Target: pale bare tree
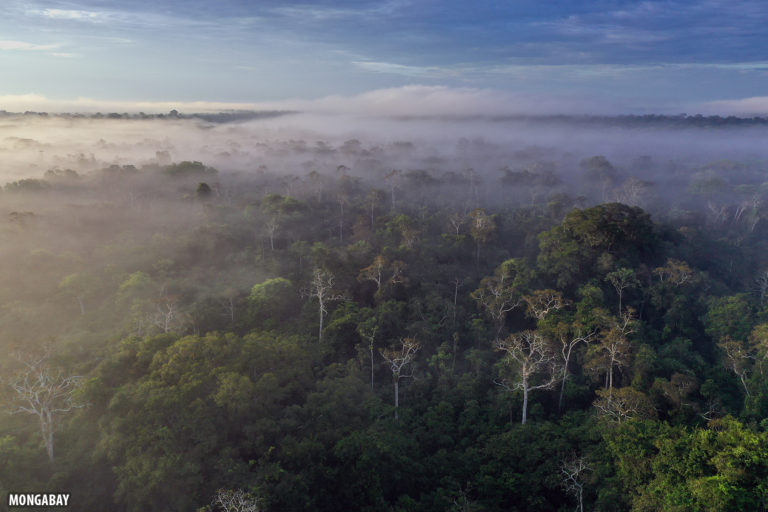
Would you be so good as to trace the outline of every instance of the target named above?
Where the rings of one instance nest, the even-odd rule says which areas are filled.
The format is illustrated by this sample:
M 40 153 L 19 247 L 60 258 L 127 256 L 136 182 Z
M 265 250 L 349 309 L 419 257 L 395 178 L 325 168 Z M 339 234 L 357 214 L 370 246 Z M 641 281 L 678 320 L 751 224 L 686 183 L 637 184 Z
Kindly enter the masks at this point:
M 480 305 L 491 318 L 496 327 L 496 332 L 495 337 L 498 339 L 504 326 L 507 314 L 521 304 L 523 300 L 518 290 L 513 283 L 513 276 L 508 272 L 506 268 L 502 268 L 492 276 L 484 278 L 480 283 L 480 287 L 471 294 L 472 298 L 477 301 Z
M 362 269 L 361 270 L 358 276 L 358 281 L 372 281 L 376 283 L 377 287 L 377 291 L 380 290 L 384 280 L 384 274 L 388 263 L 386 258 L 381 255 L 377 255 L 374 259 L 371 265 Z
M 669 282 L 677 286 L 683 285 L 692 281 L 695 275 L 693 269 L 684 261 L 673 259 L 668 259 L 665 265 L 657 268 L 653 270 L 653 273 L 658 276 L 661 282 Z
M 619 424 L 634 418 L 652 419 L 656 417 L 656 411 L 651 401 L 645 394 L 630 387 L 623 387 L 612 391 L 606 390 L 596 390 L 598 397 L 593 404 L 601 416 L 608 420 Z
M 408 278 L 404 275 L 407 268 L 407 264 L 399 260 L 392 261 L 391 264 L 383 255 L 377 255 L 370 266 L 362 268 L 358 276 L 358 281 L 371 281 L 377 284 L 377 291 L 381 290 L 382 286 L 387 283 L 392 284 L 403 284 L 408 282 Z
M 325 314 L 327 314 L 330 303 L 346 299 L 344 294 L 339 292 L 334 289 L 334 275 L 325 269 L 317 268 L 313 271 L 313 276 L 308 293 L 309 297 L 317 300 L 319 309 L 319 321 L 318 340 L 322 341 Z
M 722 349 L 725 355 L 724 362 L 725 367 L 736 375 L 739 379 L 745 391 L 747 397 L 751 396 L 750 390 L 747 381 L 748 377 L 752 370 L 753 365 L 756 358 L 755 352 L 745 343 L 741 341 L 735 340 L 729 336 L 723 336 L 717 346 Z
M 466 221 L 467 217 L 466 213 L 460 212 L 454 212 L 449 215 L 448 218 L 449 223 L 453 229 L 456 236 L 459 236 L 461 227 Z
M 155 310 L 151 315 L 150 319 L 151 323 L 158 327 L 164 333 L 168 333 L 175 327 L 180 328 L 182 325 L 182 320 L 183 316 L 179 307 L 179 295 L 163 293 L 161 296 L 153 300 L 155 306 Z
M 619 302 L 618 303 L 618 313 L 621 314 L 623 309 L 623 294 L 625 289 L 640 285 L 633 270 L 629 268 L 621 268 L 607 274 L 606 279 L 613 286 L 617 293 Z
M 562 480 L 561 484 L 567 493 L 575 496 L 578 502 L 578 512 L 584 512 L 583 500 L 584 486 L 587 472 L 591 471 L 585 457 L 578 457 L 574 456 L 570 458 L 562 460 L 560 466 Z
M 549 289 L 537 290 L 528 295 L 521 297 L 527 306 L 527 313 L 534 318 L 541 320 L 545 318 L 550 312 L 558 310 L 566 306 L 568 303 L 562 296 L 561 292 Z
M 390 349 L 380 350 L 380 353 L 389 366 L 393 377 L 395 408 L 395 421 L 399 420 L 398 412 L 399 406 L 399 384 L 401 379 L 405 378 L 409 378 L 413 376 L 411 364 L 420 348 L 420 343 L 414 338 L 408 338 L 401 339 L 401 345 L 400 349 Z M 406 373 L 409 369 L 411 373 Z
M 609 400 L 613 389 L 615 370 L 624 368 L 630 364 L 632 355 L 631 345 L 627 337 L 635 331 L 634 310 L 630 308 L 619 317 L 611 319 L 609 328 L 602 331 L 597 338 L 597 342 L 590 347 L 589 360 L 586 365 L 586 370 L 605 375 L 605 388 L 608 392 Z
M 586 332 L 583 326 L 579 324 L 559 324 L 555 329 L 553 334 L 560 346 L 562 361 L 562 369 L 561 386 L 558 403 L 558 410 L 562 411 L 563 406 L 566 381 L 569 375 L 569 363 L 575 348 L 581 343 L 589 344 L 596 334 L 595 331 Z
M 57 417 L 74 409 L 85 406 L 75 401 L 74 394 L 83 379 L 79 376 L 67 376 L 59 369 L 52 368 L 45 363 L 50 353 L 46 353 L 43 357 L 33 360 L 19 356 L 18 358 L 26 367 L 10 381 L 10 385 L 16 394 L 15 398 L 19 405 L 12 413 L 28 413 L 38 417 L 43 441 L 49 460 L 54 462 L 54 438 L 55 422 Z
M 523 390 L 523 399 L 522 424 L 526 424 L 529 396 L 530 392 L 539 389 L 549 389 L 554 386 L 560 375 L 555 355 L 547 345 L 544 338 L 537 332 L 528 330 L 513 334 L 504 339 L 497 339 L 496 344 L 496 349 L 505 353 L 504 364 L 514 372 L 514 382 L 504 379 L 496 383 L 509 390 Z
M 224 512 L 258 512 L 262 509 L 259 504 L 260 500 L 251 494 L 240 489 L 236 490 L 231 490 L 219 489 L 214 496 L 212 503 L 213 506 Z

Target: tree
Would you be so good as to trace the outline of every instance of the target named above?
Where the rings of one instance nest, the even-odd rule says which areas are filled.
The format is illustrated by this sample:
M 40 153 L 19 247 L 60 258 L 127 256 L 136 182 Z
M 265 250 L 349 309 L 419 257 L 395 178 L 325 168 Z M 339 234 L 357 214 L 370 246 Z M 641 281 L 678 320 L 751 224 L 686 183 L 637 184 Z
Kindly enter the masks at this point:
M 565 306 L 568 302 L 563 298 L 560 292 L 549 289 L 544 290 L 537 290 L 528 295 L 521 297 L 527 306 L 527 311 L 529 315 L 538 320 L 543 320 L 550 312 L 558 310 Z
M 635 331 L 631 308 L 618 319 L 614 318 L 610 319 L 610 327 L 601 331 L 597 338 L 597 342 L 591 346 L 588 354 L 589 360 L 587 364 L 588 369 L 595 373 L 605 375 L 605 387 L 610 398 L 614 383 L 614 371 L 628 366 L 631 361 L 632 351 L 627 336 Z
M 96 283 L 85 274 L 74 273 L 66 276 L 59 282 L 59 289 L 73 296 L 77 300 L 81 315 L 85 315 L 86 310 L 84 302 L 85 296 L 95 287 Z
M 513 372 L 515 380 L 511 383 L 505 378 L 498 383 L 507 390 L 523 390 L 523 399 L 522 424 L 526 424 L 529 393 L 534 390 L 541 389 L 551 389 L 558 379 L 559 372 L 555 357 L 540 334 L 531 330 L 509 335 L 507 338 L 497 340 L 496 349 L 505 353 L 503 364 Z M 541 377 L 537 381 L 536 377 Z
M 318 340 L 322 341 L 324 321 L 325 316 L 328 312 L 328 307 L 330 303 L 346 299 L 345 296 L 334 289 L 334 275 L 325 269 L 316 268 L 313 273 L 313 277 L 310 284 L 309 297 L 317 300 L 319 309 L 319 321 Z
M 573 458 L 563 460 L 560 465 L 561 475 L 562 480 L 561 484 L 568 494 L 575 496 L 578 502 L 578 511 L 583 512 L 583 495 L 586 473 L 591 470 L 584 457 L 571 457 Z
M 170 332 L 174 327 L 181 328 L 183 325 L 183 316 L 179 309 L 179 304 L 180 295 L 164 293 L 160 296 L 152 301 L 155 306 L 155 310 L 151 317 L 152 323 L 160 329 L 164 333 Z
M 679 286 L 691 282 L 694 276 L 694 271 L 686 262 L 674 259 L 667 259 L 666 264 L 653 270 L 653 273 L 658 276 L 661 282 L 669 282 L 675 286 Z
M 571 324 L 559 323 L 554 330 L 554 336 L 559 343 L 563 365 L 561 385 L 558 402 L 558 410 L 562 412 L 566 381 L 569 375 L 569 363 L 575 347 L 582 343 L 589 344 L 595 335 L 595 331 L 586 332 L 583 326 L 577 323 Z
M 492 234 L 496 229 L 496 225 L 493 216 L 489 216 L 482 208 L 477 208 L 468 214 L 471 220 L 470 233 L 476 244 L 476 263 L 479 267 L 480 257 L 480 247 L 488 243 Z
M 645 394 L 630 387 L 624 387 L 613 390 L 596 390 L 598 397 L 594 402 L 594 406 L 602 416 L 613 422 L 620 424 L 631 419 L 654 419 L 656 416 L 656 411 L 651 401 Z
M 755 351 L 744 342 L 736 340 L 726 335 L 719 341 L 718 346 L 724 353 L 724 366 L 738 377 L 747 397 L 751 396 L 749 387 L 747 382 L 755 360 Z
M 251 494 L 240 489 L 236 490 L 232 490 L 218 489 L 211 503 L 223 512 L 258 512 L 262 509 L 259 505 L 260 500 Z
M 375 325 L 369 325 L 371 322 L 364 324 L 362 323 L 358 325 L 358 333 L 368 341 L 368 345 L 371 365 L 370 370 L 371 390 L 374 391 L 374 347 L 376 332 L 379 326 Z
M 633 270 L 629 268 L 621 268 L 606 275 L 606 279 L 613 286 L 617 293 L 619 301 L 618 304 L 618 314 L 621 314 L 623 309 L 622 305 L 623 293 L 625 289 L 640 285 Z
M 11 387 L 16 393 L 16 400 L 21 403 L 15 412 L 23 412 L 37 416 L 40 424 L 41 434 L 50 463 L 54 461 L 54 436 L 55 422 L 57 417 L 76 408 L 84 406 L 76 401 L 74 395 L 82 380 L 81 376 L 67 376 L 59 369 L 52 369 L 44 363 L 49 354 L 45 354 L 42 358 L 31 361 L 22 361 L 27 369 L 21 372 L 10 382 Z
M 521 304 L 523 300 L 521 293 L 521 289 L 526 286 L 530 277 L 530 273 L 523 262 L 516 260 L 507 260 L 498 267 L 492 276 L 487 277 L 482 280 L 478 289 L 472 292 L 471 296 L 491 318 L 496 328 L 495 336 L 498 339 L 504 327 L 507 314 Z
M 401 284 L 407 282 L 407 278 L 404 273 L 408 265 L 398 259 L 390 263 L 386 257 L 379 255 L 374 258 L 371 265 L 360 270 L 358 277 L 358 281 L 371 281 L 377 284 L 377 291 L 380 291 L 384 284 Z
M 399 406 L 399 383 L 402 378 L 409 378 L 413 376 L 412 370 L 409 374 L 404 373 L 407 367 L 412 363 L 414 358 L 420 347 L 420 343 L 414 338 L 405 338 L 401 340 L 401 346 L 400 350 L 394 349 L 379 350 L 382 356 L 389 365 L 393 378 L 395 406 L 395 421 L 399 420 L 398 412 Z

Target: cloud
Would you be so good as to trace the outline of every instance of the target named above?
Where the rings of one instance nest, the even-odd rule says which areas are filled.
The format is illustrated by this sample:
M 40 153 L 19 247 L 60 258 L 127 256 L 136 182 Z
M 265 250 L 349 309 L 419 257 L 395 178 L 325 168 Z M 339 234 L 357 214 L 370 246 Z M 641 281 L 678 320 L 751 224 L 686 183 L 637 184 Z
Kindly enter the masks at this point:
M 768 96 L 759 96 L 746 98 L 730 100 L 721 100 L 706 102 L 697 107 L 703 113 L 724 115 L 759 116 L 763 116 L 768 115 Z
M 0 110 L 19 112 L 25 111 L 56 112 L 145 112 L 150 113 L 167 112 L 174 108 L 184 113 L 238 110 L 288 110 L 324 114 L 348 114 L 366 116 L 487 116 L 525 114 L 593 113 L 621 112 L 620 106 L 601 99 L 597 100 L 575 96 L 557 96 L 518 94 L 490 89 L 468 88 L 455 88 L 440 86 L 411 85 L 403 87 L 375 90 L 352 96 L 331 96 L 315 99 L 291 99 L 267 102 L 155 101 L 116 101 L 82 98 L 68 100 L 52 99 L 40 94 L 10 95 L 0 96 Z
M 291 6 L 283 6 L 271 9 L 271 12 L 276 15 L 301 21 L 311 21 L 320 22 L 333 20 L 350 19 L 376 19 L 386 16 L 392 15 L 410 5 L 410 1 L 404 0 L 392 0 L 367 7 L 350 8 L 328 7 L 309 4 L 302 4 Z
M 687 111 L 691 113 L 730 115 L 768 115 L 768 96 L 731 100 L 722 100 L 696 104 L 644 106 L 638 110 L 632 98 L 608 99 L 604 97 L 573 94 L 527 94 L 483 88 L 412 85 L 402 87 L 372 90 L 361 94 L 348 96 L 333 95 L 315 99 L 293 99 L 265 102 L 164 101 L 117 101 L 88 98 L 64 99 L 52 99 L 40 94 L 10 95 L 0 96 L 0 110 L 15 112 L 31 111 L 48 112 L 95 112 L 164 113 L 174 109 L 184 113 L 229 111 L 236 110 L 285 110 L 327 115 L 337 114 L 374 117 L 427 117 L 450 116 L 459 117 L 482 116 L 490 117 L 520 115 L 547 115 L 570 114 L 603 115 L 652 112 L 658 113 Z
M 87 113 L 130 112 L 163 113 L 175 109 L 186 113 L 199 112 L 217 112 L 231 110 L 245 110 L 257 108 L 257 105 L 250 103 L 215 102 L 195 101 L 124 101 L 102 100 L 89 98 L 63 99 L 52 99 L 40 94 L 31 93 L 20 95 L 8 95 L 0 96 L 0 110 L 15 112 L 31 111 L 56 113 L 61 112 L 75 113 L 80 112 Z
M 105 20 L 104 14 L 98 12 L 81 10 L 49 9 L 44 9 L 37 12 L 42 16 L 54 19 L 82 20 L 95 21 Z
M 492 89 L 472 88 L 456 88 L 440 86 L 411 85 L 397 88 L 380 89 L 349 97 L 333 96 L 312 100 L 279 102 L 287 107 L 308 112 L 353 114 L 379 116 L 491 116 L 525 114 L 595 113 L 618 112 L 621 107 L 606 100 L 597 100 L 574 95 L 570 96 L 542 95 L 514 93 Z
M 60 44 L 38 44 L 21 41 L 9 40 L 0 40 L 0 50 L 13 51 L 49 51 L 60 47 Z
M 405 65 L 387 62 L 367 61 L 351 61 L 353 65 L 363 70 L 378 73 L 393 74 L 412 77 L 424 77 L 435 78 L 455 76 L 459 73 L 450 69 L 432 66 L 419 66 Z
M 66 52 L 53 52 L 49 54 L 54 57 L 65 58 L 82 58 L 83 56 L 82 54 Z

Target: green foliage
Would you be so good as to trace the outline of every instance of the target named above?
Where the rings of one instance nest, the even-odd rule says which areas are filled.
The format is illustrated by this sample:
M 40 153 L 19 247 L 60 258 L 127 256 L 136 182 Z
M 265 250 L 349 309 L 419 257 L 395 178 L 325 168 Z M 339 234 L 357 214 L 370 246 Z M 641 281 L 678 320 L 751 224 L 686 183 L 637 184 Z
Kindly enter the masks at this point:
M 163 167 L 162 172 L 167 175 L 173 177 L 200 177 L 217 174 L 217 170 L 211 167 L 206 166 L 202 163 L 197 161 L 184 161 L 182 162 Z
M 293 310 L 296 298 L 296 292 L 292 282 L 284 278 L 273 278 L 253 286 L 248 297 L 249 313 L 254 326 L 266 329 L 275 329 L 281 325 Z

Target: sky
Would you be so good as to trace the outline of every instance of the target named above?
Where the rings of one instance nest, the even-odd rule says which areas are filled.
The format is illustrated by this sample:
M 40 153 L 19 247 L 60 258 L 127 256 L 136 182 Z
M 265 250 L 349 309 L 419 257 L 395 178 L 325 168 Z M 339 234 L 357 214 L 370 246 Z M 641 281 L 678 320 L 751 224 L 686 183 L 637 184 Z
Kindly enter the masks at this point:
M 290 0 L 125 0 L 39 1 L 3 0 L 0 4 L 0 109 L 149 111 L 254 108 L 353 110 L 421 114 L 444 113 L 687 113 L 768 115 L 768 4 L 762 0 L 632 1 L 606 0 L 476 0 L 387 0 L 326 0 L 297 2 Z

